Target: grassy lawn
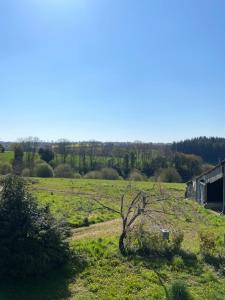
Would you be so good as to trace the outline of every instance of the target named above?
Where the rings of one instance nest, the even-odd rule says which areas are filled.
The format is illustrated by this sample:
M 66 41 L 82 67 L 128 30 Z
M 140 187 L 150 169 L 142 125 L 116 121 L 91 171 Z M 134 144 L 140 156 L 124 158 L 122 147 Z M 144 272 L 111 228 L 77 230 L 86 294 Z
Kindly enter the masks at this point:
M 0 290 L 0 300 L 50 300 L 121 299 L 133 300 L 146 299 L 166 299 L 168 288 L 174 280 L 181 279 L 186 282 L 194 299 L 200 300 L 204 299 L 225 300 L 225 278 L 211 264 L 206 264 L 199 254 L 199 243 L 198 232 L 203 231 L 211 232 L 217 235 L 217 250 L 224 251 L 223 244 L 223 236 L 225 232 L 225 218 L 201 207 L 193 201 L 182 199 L 185 186 L 181 184 L 163 184 L 163 188 L 174 196 L 162 204 L 164 211 L 170 214 L 153 213 L 153 215 L 163 226 L 171 230 L 180 228 L 184 233 L 183 254 L 178 258 L 143 258 L 139 257 L 123 258 L 118 251 L 118 238 L 120 231 L 120 221 L 117 215 L 105 210 L 90 211 L 96 209 L 98 205 L 92 201 L 90 197 L 99 197 L 102 201 L 115 207 L 119 207 L 119 198 L 129 182 L 121 181 L 86 180 L 46 179 L 35 179 L 29 185 L 30 190 L 37 195 L 40 205 L 48 203 L 53 214 L 59 217 L 63 217 L 74 227 L 81 225 L 84 217 L 88 217 L 95 224 L 88 227 L 74 228 L 70 244 L 78 256 L 82 256 L 82 260 L 76 260 L 62 270 L 57 270 L 45 278 L 15 282 L 1 281 Z M 146 182 L 134 183 L 134 188 L 150 191 L 154 183 Z M 91 212 L 80 212 L 81 207 Z M 159 208 L 157 202 L 153 208 Z

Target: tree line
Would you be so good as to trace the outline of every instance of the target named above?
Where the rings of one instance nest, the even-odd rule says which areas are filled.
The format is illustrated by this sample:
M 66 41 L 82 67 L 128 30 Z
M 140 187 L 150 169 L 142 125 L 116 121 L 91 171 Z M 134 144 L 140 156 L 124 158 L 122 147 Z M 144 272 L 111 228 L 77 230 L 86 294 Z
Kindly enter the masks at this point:
M 132 143 L 103 143 L 94 141 L 88 142 L 72 142 L 62 139 L 56 142 L 49 143 L 40 141 L 38 138 L 26 138 L 13 145 L 14 155 L 12 166 L 14 173 L 18 175 L 29 176 L 51 177 L 55 175 L 57 177 L 70 177 L 83 176 L 87 178 L 94 178 L 117 179 L 121 178 L 126 179 L 143 180 L 149 178 L 153 180 L 157 180 L 169 182 L 185 182 L 204 171 L 205 166 L 203 161 L 200 156 L 174 151 L 174 145 L 145 143 L 138 142 Z
M 199 138 L 188 139 L 183 141 L 177 142 L 172 144 L 172 148 L 171 146 L 172 151 L 176 151 L 185 153 L 190 154 L 194 154 L 202 157 L 202 159 L 206 162 L 214 164 L 218 164 L 220 161 L 225 159 L 225 138 L 215 137 L 209 137 L 211 138 L 203 137 L 197 137 Z

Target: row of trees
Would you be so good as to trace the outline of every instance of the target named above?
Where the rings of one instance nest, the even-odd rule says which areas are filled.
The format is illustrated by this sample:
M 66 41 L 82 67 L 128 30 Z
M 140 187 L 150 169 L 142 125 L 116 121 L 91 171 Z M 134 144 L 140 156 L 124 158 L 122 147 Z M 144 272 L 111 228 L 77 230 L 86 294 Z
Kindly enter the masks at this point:
M 56 143 L 44 143 L 35 138 L 30 138 L 26 140 L 21 140 L 19 144 L 14 145 L 15 156 L 13 162 L 13 169 L 15 174 L 21 174 L 23 169 L 30 170 L 31 175 L 36 166 L 38 160 L 48 163 L 54 169 L 61 165 L 69 165 L 74 173 L 78 173 L 83 176 L 92 171 L 99 171 L 105 168 L 115 169 L 120 177 L 127 179 L 135 169 L 144 176 L 149 178 L 150 177 L 162 178 L 166 181 L 186 181 L 199 174 L 203 171 L 203 162 L 201 158 L 195 155 L 190 155 L 171 151 L 168 147 L 160 145 L 136 143 L 101 143 L 97 142 L 81 143 L 73 143 L 65 140 L 61 140 Z
M 118 177 L 126 179 L 130 177 L 134 172 L 139 173 L 139 178 L 152 178 L 170 182 L 177 181 L 175 182 L 187 181 L 193 177 L 200 174 L 204 169 L 202 160 L 199 156 L 174 152 L 167 147 L 161 145 L 130 143 L 100 143 L 96 142 L 82 143 L 72 143 L 65 140 L 61 140 L 56 143 L 44 143 L 36 138 L 29 138 L 14 145 L 14 158 L 12 163 L 13 173 L 20 176 L 23 172 L 28 176 L 39 176 L 36 171 L 38 165 L 46 163 L 41 167 L 49 172 L 49 177 L 53 176 L 51 170 L 57 170 L 57 177 L 66 177 L 68 176 L 60 176 L 60 170 L 67 169 L 69 174 L 78 174 L 85 176 L 90 173 L 93 177 L 94 173 L 99 179 L 99 173 L 96 172 L 106 168 L 115 170 L 118 174 Z
M 225 138 L 213 137 L 209 138 L 205 137 L 197 137 L 199 138 L 195 138 L 182 141 L 177 143 L 173 143 L 172 148 L 173 151 L 177 151 L 189 154 L 194 154 L 202 157 L 204 161 L 208 162 L 209 163 L 216 164 L 220 162 L 221 160 L 225 159 Z

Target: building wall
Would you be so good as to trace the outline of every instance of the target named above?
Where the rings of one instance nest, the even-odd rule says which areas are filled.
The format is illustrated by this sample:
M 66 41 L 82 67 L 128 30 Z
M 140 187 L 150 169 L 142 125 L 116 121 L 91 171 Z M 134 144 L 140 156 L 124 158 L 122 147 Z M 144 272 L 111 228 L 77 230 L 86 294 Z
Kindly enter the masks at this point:
M 202 205 L 206 205 L 208 203 L 207 194 L 208 196 L 207 189 L 207 188 L 211 188 L 214 183 L 215 183 L 215 188 L 220 188 L 223 190 L 221 191 L 215 192 L 215 207 L 222 207 L 222 210 L 225 211 L 224 207 L 225 205 L 225 172 L 224 167 L 225 169 L 224 163 L 215 168 L 210 172 L 204 174 L 191 182 L 187 183 L 187 189 L 186 193 L 187 197 L 195 199 L 198 202 Z M 219 199 L 218 203 L 216 203 L 216 198 L 219 193 L 220 196 L 222 192 L 223 196 L 223 200 L 221 204 L 221 197 L 219 197 Z M 223 184 L 217 184 L 217 182 L 221 182 L 222 179 Z M 210 197 L 212 200 L 212 191 L 208 191 L 211 192 Z M 213 206 L 211 201 L 211 206 Z M 220 203 L 220 205 L 216 205 L 219 203 Z

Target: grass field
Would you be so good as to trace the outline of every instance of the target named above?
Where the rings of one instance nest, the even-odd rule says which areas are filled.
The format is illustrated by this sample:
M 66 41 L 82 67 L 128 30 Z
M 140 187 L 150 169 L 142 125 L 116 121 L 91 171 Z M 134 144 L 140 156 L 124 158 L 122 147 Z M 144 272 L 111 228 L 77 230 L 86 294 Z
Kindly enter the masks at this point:
M 117 243 L 120 230 L 120 221 L 117 215 L 106 210 L 100 210 L 92 198 L 97 197 L 104 203 L 118 208 L 120 196 L 129 182 L 123 181 L 48 179 L 41 179 L 31 178 L 29 188 L 37 197 L 40 204 L 49 204 L 51 210 L 55 216 L 64 218 L 73 227 L 73 233 L 70 244 L 81 260 L 77 259 L 64 269 L 55 271 L 46 278 L 16 282 L 1 281 L 0 288 L 0 300 L 37 300 L 106 299 L 125 299 L 129 300 L 150 299 L 166 299 L 169 286 L 177 279 L 181 279 L 186 282 L 193 297 L 198 300 L 206 299 L 225 300 L 225 279 L 211 264 L 206 264 L 199 254 L 199 241 L 198 234 L 201 230 L 215 233 L 217 237 L 217 246 L 220 251 L 224 251 L 223 244 L 223 236 L 225 232 L 225 218 L 203 208 L 193 201 L 182 199 L 185 186 L 181 184 L 163 184 L 162 187 L 174 197 L 163 203 L 163 209 L 171 215 L 156 214 L 155 218 L 170 229 L 179 228 L 184 232 L 183 251 L 188 254 L 178 258 L 169 259 L 165 258 L 143 258 L 139 257 L 123 258 L 119 253 Z M 133 183 L 133 188 L 140 189 L 150 193 L 153 183 L 148 182 Z M 89 221 L 96 224 L 87 227 L 77 228 L 83 224 L 84 217 L 88 217 Z M 86 212 L 80 211 L 82 207 Z
M 121 195 L 130 182 L 122 180 L 121 181 L 101 180 L 87 180 L 51 179 L 43 179 L 37 178 L 31 180 L 30 188 L 32 192 L 34 192 L 38 198 L 41 204 L 49 204 L 51 209 L 54 214 L 65 219 L 71 226 L 76 227 L 82 226 L 84 218 L 88 217 L 90 224 L 111 220 L 119 216 L 107 210 L 96 210 L 99 206 L 91 199 L 94 197 L 98 197 L 105 203 L 115 208 L 118 208 Z M 181 184 L 164 184 L 163 187 L 169 187 L 173 193 L 183 194 L 184 192 L 185 185 Z M 138 182 L 132 184 L 134 188 L 142 189 L 148 192 L 152 189 L 154 183 L 148 182 Z
M 0 153 L 0 163 L 1 161 L 3 162 L 7 162 L 12 163 L 13 158 L 14 154 L 14 152 L 12 151 L 7 151 L 3 153 Z

